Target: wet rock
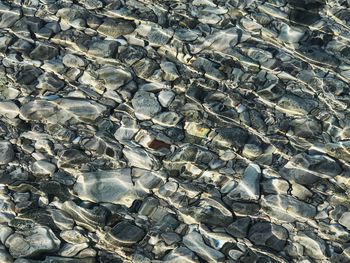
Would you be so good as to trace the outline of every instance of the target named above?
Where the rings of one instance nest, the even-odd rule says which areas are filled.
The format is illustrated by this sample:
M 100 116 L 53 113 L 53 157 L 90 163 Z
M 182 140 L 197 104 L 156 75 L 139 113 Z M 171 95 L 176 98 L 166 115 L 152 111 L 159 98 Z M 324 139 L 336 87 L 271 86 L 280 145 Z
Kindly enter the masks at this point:
M 129 161 L 130 166 L 144 169 L 149 170 L 155 169 L 155 170 L 159 169 L 160 165 L 158 160 L 151 154 L 145 150 L 141 148 L 134 148 L 126 147 L 123 149 L 123 153 L 128 161 Z
M 163 260 L 170 263 L 178 263 L 182 262 L 187 263 L 191 263 L 198 262 L 198 260 L 196 256 L 192 251 L 185 247 L 179 247 L 175 249 L 166 254 Z
M 103 23 L 98 27 L 97 31 L 102 34 L 113 38 L 118 38 L 118 37 L 132 33 L 135 29 L 135 23 L 130 21 L 119 19 L 121 20 L 117 20 L 105 19 Z
M 135 113 L 136 117 L 140 120 L 148 120 L 152 118 L 154 116 L 161 111 L 161 107 L 156 97 L 153 93 L 151 93 L 143 91 L 138 91 L 134 96 L 132 100 L 132 105 L 135 111 Z
M 266 212 L 271 216 L 282 221 L 293 222 L 297 219 L 303 221 L 312 218 L 316 216 L 316 208 L 313 206 L 304 202 L 302 202 L 290 196 L 286 195 L 268 195 L 263 197 L 261 201 L 261 205 Z
M 224 254 L 223 254 L 219 251 L 213 249 L 205 244 L 203 238 L 198 232 L 193 231 L 183 237 L 183 241 L 184 245 L 197 254 L 199 257 L 208 262 L 223 262 L 225 258 Z
M 12 144 L 6 141 L 0 141 L 0 165 L 4 165 L 9 163 L 10 162 L 15 158 L 15 154 L 13 149 Z
M 240 128 L 236 127 L 232 127 L 230 128 L 221 128 L 216 130 L 217 134 L 213 139 L 213 143 L 223 147 L 228 147 L 228 148 L 232 147 L 239 148 L 243 147 L 248 137 L 248 133 L 244 130 Z
M 310 232 L 306 232 L 304 233 L 298 233 L 298 235 L 293 239 L 297 242 L 303 246 L 306 255 L 314 259 L 325 259 L 325 254 L 326 246 L 324 241 L 316 236 L 314 233 Z
M 229 234 L 233 236 L 238 238 L 242 238 L 246 237 L 248 233 L 248 229 L 250 225 L 251 221 L 249 217 L 244 217 L 236 220 L 227 227 L 226 230 Z
M 0 116 L 3 116 L 7 118 L 12 119 L 18 116 L 19 112 L 19 108 L 18 107 L 14 102 L 8 101 L 4 101 L 0 102 Z
M 118 42 L 113 41 L 109 40 L 95 40 L 97 41 L 92 41 L 92 42 L 89 46 L 88 54 L 92 56 L 99 57 L 109 57 L 114 55 L 117 50 L 119 45 Z
M 140 60 L 133 64 L 133 66 L 132 66 L 135 73 L 138 77 L 146 79 L 151 77 L 153 75 L 154 71 L 158 69 L 159 68 L 158 64 L 154 61 L 148 58 L 144 58 Z
M 283 250 L 286 244 L 286 241 L 288 237 L 288 233 L 286 229 L 281 226 L 273 224 L 274 223 L 264 222 L 259 222 L 255 224 L 250 228 L 248 237 L 251 241 L 257 245 L 266 246 L 275 250 L 279 251 Z
M 345 227 L 349 230 L 350 228 L 350 212 L 347 212 L 343 213 L 339 219 L 339 223 Z
M 27 231 L 15 233 L 10 236 L 6 241 L 5 244 L 9 249 L 10 254 L 15 258 L 20 257 L 24 257 L 37 256 L 46 253 L 54 252 L 58 250 L 61 242 L 55 235 L 52 230 L 46 227 L 37 226 Z
M 58 49 L 55 47 L 54 46 L 41 43 L 39 43 L 31 52 L 29 55 L 32 59 L 37 60 L 48 60 L 53 58 L 58 55 Z
M 39 161 L 34 162 L 32 166 L 32 172 L 37 176 L 47 176 L 51 175 L 55 172 L 56 168 L 57 167 L 53 164 L 47 161 L 43 160 L 39 160 Z
M 250 164 L 246 169 L 237 187 L 232 190 L 228 195 L 229 198 L 235 200 L 240 200 L 251 201 L 258 200 L 260 196 L 260 177 L 261 171 L 259 166 L 255 164 Z
M 146 232 L 141 228 L 127 221 L 122 221 L 112 228 L 108 235 L 109 239 L 110 240 L 108 241 L 117 246 L 121 245 L 122 246 L 130 246 L 142 240 L 146 234 Z
M 172 127 L 177 125 L 181 118 L 176 112 L 162 112 L 154 117 L 152 120 L 155 124 L 158 124 L 162 126 Z
M 83 173 L 79 175 L 76 182 L 74 186 L 74 190 L 78 195 L 80 199 L 99 203 L 102 202 L 107 202 L 117 204 L 121 204 L 125 205 L 129 207 L 133 202 L 136 198 L 133 189 L 133 184 L 131 180 L 131 173 L 130 169 L 120 169 L 116 170 L 95 172 Z

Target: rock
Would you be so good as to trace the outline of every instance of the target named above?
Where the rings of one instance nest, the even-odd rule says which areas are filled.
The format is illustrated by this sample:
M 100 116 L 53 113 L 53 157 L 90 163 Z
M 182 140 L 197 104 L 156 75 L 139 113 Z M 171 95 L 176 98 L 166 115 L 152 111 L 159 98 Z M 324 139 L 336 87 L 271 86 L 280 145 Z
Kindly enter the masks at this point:
M 58 164 L 57 162 L 59 168 L 71 168 L 78 167 L 83 164 L 90 161 L 87 155 L 83 152 L 77 149 L 68 149 L 63 151 L 59 154 L 59 159 Z
M 88 244 L 86 243 L 74 244 L 70 244 L 68 243 L 63 246 L 58 253 L 60 256 L 67 257 L 75 257 L 79 252 L 88 247 Z
M 180 208 L 179 210 L 181 213 L 194 219 L 195 222 L 213 226 L 226 226 L 230 224 L 233 220 L 233 216 L 229 210 L 220 202 L 216 200 L 210 199 L 201 199 L 197 206 L 192 206 Z
M 87 200 L 98 203 L 105 202 L 107 203 L 122 204 L 130 207 L 136 198 L 133 188 L 133 184 L 131 180 L 131 173 L 130 169 L 120 169 L 116 170 L 83 173 L 79 175 L 76 182 L 74 186 L 74 190 L 81 200 Z
M 67 54 L 63 56 L 62 61 L 65 66 L 73 68 L 84 68 L 86 65 L 87 64 L 85 60 L 84 60 L 78 56 L 71 54 Z
M 159 68 L 158 64 L 154 61 L 148 58 L 143 58 L 132 65 L 133 68 L 136 75 L 141 78 L 146 79 L 150 78 L 153 74 L 155 70 L 159 69 Z
M 244 217 L 236 220 L 232 223 L 226 228 L 226 232 L 235 237 L 239 238 L 243 238 L 247 237 L 248 233 L 248 229 L 251 221 L 249 217 Z
M 338 221 L 339 221 L 340 224 L 345 227 L 349 230 L 350 230 L 350 212 L 346 212 L 342 214 Z
M 133 79 L 131 73 L 122 68 L 118 68 L 109 66 L 107 66 L 98 70 L 97 73 L 100 79 L 104 80 L 105 85 L 107 89 L 115 90 L 129 82 L 129 81 Z
M 198 232 L 194 231 L 193 231 L 183 237 L 183 241 L 184 245 L 194 252 L 200 257 L 207 262 L 223 262 L 225 258 L 225 255 L 220 252 L 210 247 L 205 244 L 203 238 Z
M 136 118 L 140 120 L 148 120 L 152 118 L 154 116 L 161 111 L 161 107 L 155 95 L 152 93 L 147 92 L 143 91 L 138 91 L 134 96 L 132 100 L 132 105 L 135 111 Z
M 175 64 L 171 62 L 167 61 L 162 63 L 161 62 L 160 66 L 164 73 L 164 79 L 168 81 L 172 81 L 176 80 L 179 76 L 179 74 Z
M 56 252 L 59 248 L 61 242 L 49 228 L 40 226 L 36 226 L 29 230 L 12 234 L 6 241 L 5 244 L 9 249 L 10 254 L 15 258 L 20 257 L 31 257 L 40 255 L 48 253 Z
M 310 99 L 301 98 L 297 96 L 293 95 L 285 95 L 278 101 L 278 105 L 282 110 L 288 114 L 295 115 L 301 115 L 308 114 L 313 108 L 317 107 L 317 103 L 314 101 Z
M 259 186 L 260 181 L 261 171 L 259 166 L 255 164 L 250 164 L 246 169 L 237 187 L 232 190 L 228 195 L 229 198 L 234 200 L 238 200 L 251 201 L 258 200 L 260 196 L 260 184 Z
M 303 233 L 298 233 L 298 235 L 294 237 L 294 241 L 300 244 L 304 247 L 304 253 L 308 256 L 314 259 L 318 259 L 321 260 L 326 258 L 325 254 L 326 246 L 324 241 L 316 235 L 313 233 L 308 231 Z
M 110 57 L 114 54 L 115 54 L 117 50 L 119 45 L 118 42 L 113 41 L 109 40 L 95 40 L 97 41 L 92 41 L 92 42 L 89 46 L 88 54 L 92 56 L 106 58 L 106 57 Z
M 98 27 L 97 31 L 102 34 L 112 38 L 118 38 L 118 37 L 132 33 L 135 29 L 135 22 L 119 19 L 120 20 L 104 19 L 104 22 Z
M 277 251 L 282 251 L 286 245 L 286 241 L 288 237 L 288 233 L 286 229 L 283 227 L 272 223 L 266 222 L 259 222 L 255 224 L 250 228 L 248 237 L 253 243 L 257 245 L 266 246 L 273 249 Z
M 158 99 L 162 107 L 168 107 L 174 98 L 175 97 L 175 93 L 169 90 L 164 90 L 160 92 L 158 96 Z
M 67 242 L 73 244 L 78 244 L 85 243 L 89 242 L 89 239 L 80 231 L 76 230 L 72 229 L 74 230 L 65 230 L 60 233 L 60 237 Z
M 244 145 L 248 137 L 248 133 L 244 130 L 240 128 L 236 127 L 231 127 L 229 128 L 220 128 L 215 131 L 218 133 L 213 139 L 213 143 L 216 145 L 229 148 L 231 147 L 242 148 Z
M 38 79 L 39 83 L 37 86 L 37 88 L 43 91 L 49 91 L 56 92 L 60 90 L 65 86 L 64 81 L 61 80 L 56 77 L 55 76 L 55 75 L 48 73 L 43 73 Z
M 10 119 L 13 119 L 17 117 L 19 113 L 19 109 L 17 105 L 13 102 L 9 101 L 1 101 L 0 104 L 0 116 L 3 116 Z
M 106 220 L 108 214 L 108 210 L 105 208 L 101 206 L 94 206 L 89 208 L 85 208 L 77 205 L 72 201 L 67 201 L 65 202 L 64 202 L 61 208 L 64 212 L 68 214 L 71 218 L 73 218 L 76 224 L 85 228 L 92 232 L 96 232 L 96 228 L 105 226 Z
M 269 194 L 287 194 L 287 192 L 289 189 L 289 185 L 288 181 L 282 179 L 274 178 L 273 179 L 269 179 L 265 181 L 264 180 L 261 184 L 263 192 Z
M 12 146 L 13 145 L 6 141 L 1 140 L 3 141 L 0 141 L 0 165 L 4 165 L 9 163 L 10 162 L 14 160 L 15 156 L 15 154 Z
M 108 241 L 113 244 L 117 246 L 130 246 L 137 243 L 143 239 L 146 234 L 146 232 L 141 228 L 127 221 L 121 221 L 115 226 L 114 226 L 108 234 Z
M 280 171 L 281 176 L 287 180 L 294 181 L 300 184 L 305 185 L 311 185 L 323 178 L 327 178 L 334 177 L 342 172 L 342 169 L 338 163 L 333 159 L 327 156 L 323 155 L 309 155 L 302 153 L 293 157 Z
M 31 59 L 38 60 L 48 60 L 53 58 L 57 56 L 58 54 L 58 49 L 55 47 L 51 45 L 40 43 L 31 51 L 31 52 L 29 55 Z
M 316 216 L 316 208 L 309 204 L 300 201 L 290 196 L 286 195 L 267 195 L 262 198 L 261 203 L 262 208 L 271 216 L 279 220 L 289 222 L 293 222 L 297 220 L 304 221 L 312 218 Z
M 134 167 L 143 168 L 141 169 L 151 170 L 153 169 L 158 170 L 160 166 L 159 162 L 153 155 L 149 153 L 145 150 L 141 148 L 134 148 L 126 147 L 123 149 L 123 153 L 128 161 L 130 166 Z
M 0 245 L 0 262 L 5 263 L 13 263 L 13 259 L 11 255 L 7 252 L 5 248 Z
M 157 114 L 152 120 L 154 123 L 162 126 L 171 127 L 176 126 L 181 119 L 181 117 L 175 112 L 164 112 Z
M 53 164 L 47 161 L 43 160 L 39 160 L 39 161 L 34 162 L 32 166 L 32 172 L 37 176 L 47 176 L 51 175 L 55 172 L 56 168 L 57 167 Z
M 101 1 L 97 0 L 84 0 L 80 2 L 85 8 L 89 10 L 93 10 L 98 9 L 103 7 L 103 3 Z
M 162 260 L 165 262 L 174 263 L 190 263 L 199 262 L 196 256 L 192 251 L 185 247 L 178 247 L 173 250 L 172 250 L 167 254 L 164 256 Z

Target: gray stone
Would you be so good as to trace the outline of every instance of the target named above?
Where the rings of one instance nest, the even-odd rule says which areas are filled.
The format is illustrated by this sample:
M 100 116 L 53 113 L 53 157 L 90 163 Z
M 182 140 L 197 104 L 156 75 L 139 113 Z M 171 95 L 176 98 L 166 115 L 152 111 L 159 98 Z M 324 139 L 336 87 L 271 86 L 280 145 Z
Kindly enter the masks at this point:
M 199 262 L 196 256 L 192 251 L 185 247 L 177 247 L 164 256 L 163 260 L 164 262 L 173 263 L 192 263 Z
M 19 112 L 19 108 L 18 107 L 14 102 L 10 101 L 1 101 L 0 104 L 0 116 L 3 116 L 7 118 L 12 119 L 18 116 Z
M 130 166 L 135 167 L 136 167 L 148 170 L 152 170 L 153 169 L 157 170 L 160 168 L 160 164 L 158 160 L 151 154 L 142 148 L 136 148 L 126 147 L 123 149 L 123 153 L 128 161 Z
M 262 207 L 266 212 L 270 216 L 283 221 L 289 222 L 293 222 L 297 220 L 304 221 L 312 218 L 316 216 L 316 208 L 309 204 L 298 200 L 290 196 L 286 195 L 268 195 L 263 197 L 260 203 Z
M 181 119 L 180 115 L 175 112 L 163 112 L 158 114 L 154 117 L 153 117 L 152 121 L 156 124 L 167 127 L 173 127 L 177 125 Z
M 259 166 L 255 164 L 249 164 L 249 165 L 244 172 L 244 173 L 237 187 L 232 190 L 228 195 L 229 198 L 235 200 L 254 201 L 259 199 L 260 195 L 260 187 L 259 183 L 260 181 L 261 171 Z
M 254 244 L 268 247 L 273 249 L 277 251 L 279 251 L 283 250 L 286 244 L 286 241 L 288 237 L 288 233 L 286 229 L 283 227 L 272 223 L 266 222 L 259 222 L 255 224 L 250 228 L 248 237 Z
M 133 66 L 132 66 L 136 75 L 141 78 L 146 79 L 150 78 L 153 75 L 154 71 L 158 69 L 159 68 L 158 64 L 154 61 L 148 58 L 144 58 L 140 60 L 133 64 Z
M 26 231 L 15 233 L 8 237 L 5 243 L 6 247 L 8 247 L 11 255 L 16 258 L 19 257 L 26 257 L 42 255 L 42 254 L 56 252 L 59 248 L 61 242 L 49 228 L 40 226 L 35 227 Z
M 236 220 L 232 223 L 226 228 L 227 233 L 228 233 L 233 236 L 238 238 L 242 238 L 246 237 L 248 233 L 248 229 L 251 221 L 249 217 L 244 217 Z
M 110 57 L 114 54 L 115 54 L 117 50 L 119 45 L 118 42 L 109 40 L 95 40 L 97 41 L 92 41 L 92 42 L 89 46 L 88 54 L 92 56 L 99 57 L 104 57 L 102 58 Z
M 109 37 L 115 38 L 132 33 L 135 29 L 135 24 L 134 22 L 120 19 L 116 20 L 108 19 L 104 19 L 104 21 L 99 27 L 97 30 L 100 33 Z
M 130 207 L 136 198 L 133 188 L 133 184 L 131 180 L 131 173 L 130 169 L 119 169 L 117 170 L 103 171 L 83 173 L 79 175 L 76 182 L 74 186 L 74 191 L 76 192 L 80 199 L 99 203 L 102 202 L 118 204 L 122 204 Z
M 140 120 L 148 120 L 152 118 L 154 116 L 161 111 L 161 107 L 156 97 L 153 93 L 151 93 L 143 91 L 138 91 L 134 96 L 132 100 L 132 105 L 135 111 L 135 113 L 136 117 Z
M 8 164 L 10 162 L 14 160 L 15 156 L 14 150 L 13 149 L 12 144 L 7 141 L 0 141 L 0 165 Z
M 56 165 L 53 164 L 48 161 L 43 160 L 39 160 L 39 161 L 34 162 L 32 166 L 32 172 L 37 176 L 47 176 L 51 175 L 55 172 L 56 168 Z
M 142 240 L 146 234 L 146 232 L 141 228 L 127 221 L 121 221 L 115 226 L 110 231 L 107 236 L 109 237 L 108 241 L 113 244 L 117 246 L 121 245 L 122 246 L 130 246 Z
M 53 58 L 58 55 L 58 49 L 55 47 L 51 45 L 40 43 L 39 43 L 33 51 L 29 54 L 30 58 L 34 59 L 35 60 L 48 60 Z
M 350 212 L 346 212 L 342 214 L 338 221 L 339 221 L 339 223 L 345 227 L 349 230 L 350 230 Z
M 175 93 L 169 90 L 164 90 L 160 92 L 158 96 L 158 99 L 160 103 L 163 107 L 168 107 L 174 98 L 175 97 Z
M 184 245 L 194 252 L 200 257 L 207 262 L 223 262 L 225 258 L 225 255 L 219 251 L 212 248 L 205 244 L 205 243 L 202 236 L 197 232 L 195 231 L 190 232 L 190 233 L 183 237 L 183 241 Z

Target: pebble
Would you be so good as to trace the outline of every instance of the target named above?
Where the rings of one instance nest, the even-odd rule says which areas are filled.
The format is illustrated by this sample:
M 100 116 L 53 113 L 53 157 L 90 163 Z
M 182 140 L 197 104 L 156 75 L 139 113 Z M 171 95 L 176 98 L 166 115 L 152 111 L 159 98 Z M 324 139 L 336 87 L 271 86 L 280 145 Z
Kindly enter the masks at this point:
M 136 118 L 140 120 L 148 120 L 152 118 L 154 116 L 161 111 L 161 107 L 155 95 L 152 93 L 147 92 L 143 91 L 138 91 L 134 96 L 132 100 L 132 105 L 135 111 Z
M 4 140 L 0 141 L 0 165 L 4 165 L 9 163 L 10 162 L 14 160 L 15 156 L 14 150 L 13 149 L 12 144 L 7 141 L 2 141 Z

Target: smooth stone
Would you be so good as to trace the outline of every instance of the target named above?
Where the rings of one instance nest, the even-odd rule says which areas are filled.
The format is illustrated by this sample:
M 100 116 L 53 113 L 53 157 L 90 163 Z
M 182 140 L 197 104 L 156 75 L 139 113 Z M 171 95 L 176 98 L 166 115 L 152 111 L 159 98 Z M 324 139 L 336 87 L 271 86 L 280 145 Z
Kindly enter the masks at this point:
M 230 148 L 233 147 L 238 148 L 242 148 L 244 145 L 248 137 L 248 133 L 244 130 L 240 128 L 236 127 L 231 127 L 229 128 L 220 128 L 215 131 L 218 133 L 213 139 L 213 144 L 221 146 Z
M 199 262 L 197 256 L 189 249 L 185 247 L 178 247 L 172 250 L 162 258 L 163 262 L 174 263 L 194 263 Z
M 124 69 L 110 66 L 105 66 L 107 67 L 103 67 L 97 71 L 99 78 L 103 80 L 107 89 L 115 90 L 129 82 L 132 78 L 132 77 L 131 73 Z
M 345 227 L 349 230 L 350 230 L 350 212 L 346 212 L 342 214 L 338 221 L 341 225 Z
M 117 19 L 119 20 L 105 19 L 104 18 L 104 22 L 98 27 L 97 31 L 102 34 L 112 38 L 118 38 L 118 37 L 132 33 L 135 29 L 135 23 L 131 21 L 127 20 Z
M 317 102 L 313 100 L 309 99 L 302 98 L 295 95 L 290 94 L 284 96 L 280 99 L 279 100 L 277 104 L 283 111 L 291 115 L 304 115 L 308 114 L 311 110 L 317 107 Z
M 293 157 L 280 171 L 280 175 L 284 178 L 289 181 L 294 181 L 300 184 L 305 185 L 311 185 L 320 180 L 324 178 L 334 177 L 342 172 L 342 168 L 340 166 L 337 161 L 325 155 L 309 155 L 302 153 Z
M 119 45 L 116 41 L 104 40 L 95 40 L 97 41 L 93 41 L 89 46 L 88 55 L 105 58 L 110 57 L 114 54 L 115 54 L 117 50 Z
M 84 249 L 88 247 L 88 244 L 86 243 L 75 244 L 71 244 L 67 243 L 68 244 L 64 244 L 64 245 L 60 250 L 58 253 L 60 256 L 67 257 L 74 257 L 80 252 Z
M 130 246 L 139 242 L 143 239 L 146 234 L 146 232 L 141 228 L 127 221 L 121 221 L 111 229 L 111 230 L 108 234 L 109 240 L 112 244 L 124 246 Z
M 154 61 L 148 58 L 143 58 L 132 65 L 132 67 L 134 70 L 135 74 L 139 77 L 143 79 L 147 79 L 151 77 L 153 75 L 154 71 L 158 69 L 159 68 L 158 64 Z
M 42 254 L 55 252 L 59 249 L 61 241 L 56 237 L 52 230 L 46 227 L 36 226 L 32 229 L 25 231 L 21 231 L 19 235 L 19 233 L 15 233 L 8 237 L 5 243 L 6 247 L 8 247 L 11 255 L 16 258 L 19 257 L 26 257 L 42 255 Z
M 156 124 L 167 127 L 173 127 L 177 125 L 181 119 L 181 117 L 176 112 L 171 112 L 164 112 L 160 113 L 151 119 Z
M 14 231 L 9 227 L 5 225 L 0 225 L 0 241 L 2 244 L 6 244 L 5 243 L 7 239 Z
M 67 54 L 63 56 L 62 61 L 65 66 L 75 68 L 84 68 L 86 65 L 86 61 L 79 57 L 79 56 L 71 54 Z
M 273 249 L 277 251 L 280 251 L 284 249 L 288 236 L 288 232 L 284 227 L 268 222 L 259 222 L 255 224 L 250 228 L 248 237 L 254 244 L 268 247 Z
M 59 159 L 57 164 L 59 168 L 69 168 L 78 167 L 82 164 L 89 162 L 89 159 L 87 155 L 83 152 L 79 150 L 75 149 L 68 149 L 59 153 Z
M 85 8 L 89 10 L 93 10 L 98 9 L 103 7 L 103 2 L 102 2 L 98 0 L 83 0 L 79 2 L 85 7 Z
M 37 88 L 43 91 L 49 91 L 56 92 L 60 90 L 64 87 L 65 83 L 53 74 L 45 72 L 45 73 L 41 75 L 38 79 L 39 83 L 37 86 Z
M 131 102 L 133 107 L 135 111 L 136 118 L 140 120 L 148 120 L 152 118 L 154 116 L 161 111 L 161 107 L 155 95 L 152 93 L 147 92 L 143 91 L 138 91 L 134 96 Z
M 37 176 L 48 176 L 53 174 L 56 170 L 56 165 L 44 160 L 38 160 L 32 164 L 32 172 Z
M 316 208 L 309 204 L 298 200 L 288 195 L 266 195 L 268 196 L 263 196 L 260 203 L 262 207 L 266 212 L 269 216 L 273 217 L 282 221 L 291 222 L 298 220 L 302 221 L 306 221 L 315 217 L 316 215 Z
M 259 183 L 260 183 L 261 170 L 259 166 L 255 164 L 249 164 L 249 165 L 245 170 L 243 175 L 237 187 L 232 190 L 228 195 L 229 198 L 233 200 L 237 200 L 252 201 L 258 200 L 260 196 L 260 187 Z
M 13 149 L 12 144 L 6 141 L 0 141 L 0 165 L 4 165 L 9 163 L 10 162 L 14 160 L 15 156 L 14 150 Z
M 325 256 L 326 249 L 326 245 L 324 240 L 320 238 L 315 234 L 309 231 L 302 233 L 298 233 L 298 235 L 293 238 L 295 243 L 296 242 L 300 244 L 304 247 L 304 254 L 314 259 L 320 259 L 318 260 L 326 259 L 326 254 Z
M 57 227 L 62 230 L 72 229 L 74 225 L 74 220 L 70 217 L 63 211 L 56 209 L 51 209 L 50 212 L 52 219 Z
M 123 152 L 123 153 L 125 157 L 128 161 L 130 166 L 132 167 L 136 167 L 148 170 L 153 170 L 151 169 L 157 170 L 160 168 L 160 164 L 158 160 L 151 154 L 142 148 L 136 148 L 124 147 Z
M 42 43 L 39 43 L 34 50 L 33 49 L 29 55 L 33 60 L 48 60 L 53 58 L 58 55 L 58 49 L 55 47 L 54 46 Z
M 0 104 L 0 116 L 3 116 L 10 119 L 13 119 L 17 117 L 19 113 L 19 108 L 14 102 L 10 101 L 1 101 Z
M 194 252 L 200 257 L 207 262 L 223 262 L 225 258 L 225 255 L 219 251 L 212 248 L 205 244 L 205 243 L 202 236 L 197 232 L 193 231 L 183 237 L 183 241 L 184 245 Z
M 106 171 L 90 172 L 80 174 L 77 178 L 77 180 L 73 188 L 75 192 L 76 192 L 80 199 L 100 203 L 106 202 L 107 203 L 121 204 L 130 207 L 136 198 L 134 191 L 134 187 L 131 178 L 131 170 L 127 168 L 123 169 L 113 170 Z
M 161 90 L 158 95 L 158 99 L 162 107 L 168 107 L 171 103 L 175 97 L 176 94 L 172 91 L 168 90 Z
M 78 244 L 85 243 L 89 242 L 89 239 L 80 231 L 74 229 L 72 230 L 64 230 L 61 232 L 60 233 L 60 237 L 67 242 L 73 244 Z
M 168 81 L 173 81 L 179 78 L 179 73 L 177 69 L 175 64 L 171 62 L 167 61 L 162 63 L 161 62 L 160 66 L 164 73 L 164 79 Z
M 0 246 L 0 262 L 3 263 L 13 263 L 13 259 L 11 255 L 6 251 L 6 249 L 1 247 L 1 244 Z
M 244 217 L 236 220 L 232 223 L 226 228 L 226 232 L 235 237 L 239 238 L 243 238 L 247 237 L 248 233 L 248 231 L 251 221 L 249 217 Z

